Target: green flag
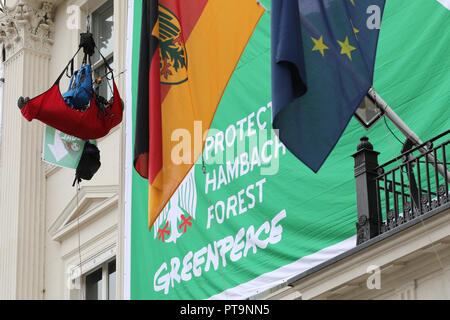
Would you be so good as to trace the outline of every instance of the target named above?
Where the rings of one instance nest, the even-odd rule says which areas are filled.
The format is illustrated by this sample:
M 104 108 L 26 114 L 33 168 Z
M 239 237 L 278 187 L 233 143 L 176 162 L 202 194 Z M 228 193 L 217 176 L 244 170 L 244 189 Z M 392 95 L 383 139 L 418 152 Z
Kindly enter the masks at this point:
M 46 126 L 44 138 L 43 155 L 43 160 L 53 165 L 67 168 L 76 169 L 81 158 L 83 152 L 85 141 L 61 132 L 49 126 Z

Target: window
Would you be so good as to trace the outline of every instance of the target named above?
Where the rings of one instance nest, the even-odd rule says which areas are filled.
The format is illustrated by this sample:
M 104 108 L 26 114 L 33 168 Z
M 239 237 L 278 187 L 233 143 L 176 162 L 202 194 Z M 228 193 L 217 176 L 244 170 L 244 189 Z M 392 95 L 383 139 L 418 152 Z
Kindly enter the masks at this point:
M 108 0 L 103 5 L 93 12 L 91 20 L 91 27 L 94 39 L 98 48 L 106 59 L 109 65 L 112 66 L 113 60 L 113 53 L 114 49 L 113 40 L 113 15 L 114 11 L 113 0 Z M 94 76 L 96 78 L 105 76 L 107 72 L 105 68 L 105 64 L 99 53 L 96 51 L 92 58 L 92 61 Z M 112 85 L 105 77 L 99 87 L 95 86 L 96 92 L 99 95 L 105 97 L 108 101 L 113 95 Z M 109 79 L 111 76 L 109 73 Z
M 116 294 L 116 261 L 114 260 L 108 264 L 108 294 L 109 300 L 115 300 Z
M 103 272 L 102 268 L 101 268 L 86 276 L 85 281 L 85 294 L 86 300 L 102 300 L 102 280 Z
M 84 277 L 84 296 L 86 300 L 115 300 L 116 296 L 116 260 L 104 263 L 101 267 L 88 274 Z

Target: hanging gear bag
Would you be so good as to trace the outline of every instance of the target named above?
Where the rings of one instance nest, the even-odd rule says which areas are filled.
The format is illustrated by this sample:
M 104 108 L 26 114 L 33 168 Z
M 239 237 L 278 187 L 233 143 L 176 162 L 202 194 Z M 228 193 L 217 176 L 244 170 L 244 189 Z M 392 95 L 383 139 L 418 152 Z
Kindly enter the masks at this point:
M 69 86 L 69 90 L 65 93 L 62 96 L 67 105 L 74 109 L 81 110 L 79 109 L 84 109 L 85 106 L 88 105 L 92 97 L 93 92 L 92 85 L 92 70 L 90 65 L 86 64 L 76 71 L 71 78 Z
M 75 179 L 73 186 L 78 182 L 79 183 L 83 180 L 90 181 L 97 172 L 101 166 L 100 157 L 100 152 L 96 145 L 93 144 L 88 141 L 86 141 L 81 159 L 76 170 L 76 174 Z

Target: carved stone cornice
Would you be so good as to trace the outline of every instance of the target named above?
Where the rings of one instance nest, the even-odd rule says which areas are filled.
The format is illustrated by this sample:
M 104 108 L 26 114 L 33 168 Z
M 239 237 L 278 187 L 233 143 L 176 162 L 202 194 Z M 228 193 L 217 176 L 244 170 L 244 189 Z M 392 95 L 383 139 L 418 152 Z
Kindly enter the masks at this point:
M 54 6 L 51 2 L 38 0 L 18 0 L 13 8 L 5 8 L 5 12 L 0 17 L 0 42 L 5 48 L 7 60 L 21 50 L 25 48 L 43 53 L 50 54 L 50 50 L 54 42 L 54 24 L 53 20 L 54 16 Z

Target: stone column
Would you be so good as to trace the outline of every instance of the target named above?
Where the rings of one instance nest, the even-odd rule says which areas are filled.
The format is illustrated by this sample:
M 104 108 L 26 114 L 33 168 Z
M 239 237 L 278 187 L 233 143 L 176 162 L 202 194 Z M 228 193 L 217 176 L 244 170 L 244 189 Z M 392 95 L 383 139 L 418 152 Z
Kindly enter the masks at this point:
M 8 8 L 0 18 L 0 43 L 6 51 L 4 96 L 3 105 L 2 148 L 1 152 L 2 158 L 0 172 L 0 299 L 42 299 L 44 294 L 43 276 L 44 272 L 45 200 L 45 179 L 44 166 L 41 160 L 43 132 L 44 125 L 36 120 L 30 123 L 23 118 L 17 106 L 17 101 L 20 96 L 33 97 L 47 90 L 51 84 L 49 79 L 50 51 L 53 44 L 53 3 L 39 0 L 18 0 L 13 8 Z
M 116 295 L 117 299 L 124 299 L 124 281 L 125 263 L 124 259 L 126 250 L 124 241 L 125 237 L 125 201 L 124 197 L 125 193 L 125 175 L 126 133 L 126 128 L 124 124 L 126 123 L 126 113 L 124 110 L 124 119 L 120 126 L 121 133 L 120 137 L 120 158 L 119 167 L 120 195 L 119 210 L 121 213 L 118 218 L 118 252 L 116 262 L 117 273 Z M 127 61 L 127 35 L 128 13 L 128 1 L 120 0 L 114 0 L 114 63 L 115 75 L 117 75 L 126 69 Z M 127 99 L 126 95 L 125 74 L 122 75 L 116 79 L 116 83 L 124 101 Z

